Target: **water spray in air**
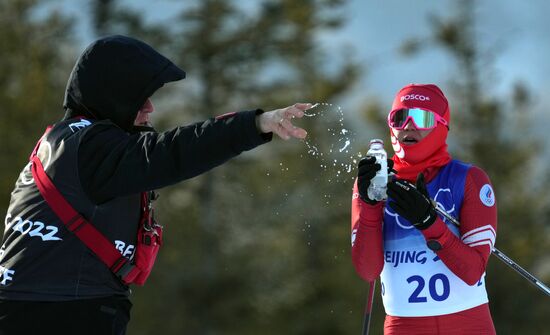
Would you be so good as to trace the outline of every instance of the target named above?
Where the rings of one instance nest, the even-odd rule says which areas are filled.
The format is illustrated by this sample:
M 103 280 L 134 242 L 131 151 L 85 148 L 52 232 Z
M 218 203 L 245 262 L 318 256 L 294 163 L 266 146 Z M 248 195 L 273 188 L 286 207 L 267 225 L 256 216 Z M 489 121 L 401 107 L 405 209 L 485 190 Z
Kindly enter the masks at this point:
M 306 145 L 308 154 L 320 161 L 319 167 L 325 172 L 330 173 L 329 182 L 333 180 L 339 182 L 345 179 L 353 179 L 352 172 L 360 157 L 360 153 L 355 154 L 355 134 L 346 127 L 345 123 L 344 112 L 340 106 L 329 103 L 315 103 L 315 104 L 305 112 L 304 117 L 309 118 L 315 118 L 314 128 L 303 141 Z

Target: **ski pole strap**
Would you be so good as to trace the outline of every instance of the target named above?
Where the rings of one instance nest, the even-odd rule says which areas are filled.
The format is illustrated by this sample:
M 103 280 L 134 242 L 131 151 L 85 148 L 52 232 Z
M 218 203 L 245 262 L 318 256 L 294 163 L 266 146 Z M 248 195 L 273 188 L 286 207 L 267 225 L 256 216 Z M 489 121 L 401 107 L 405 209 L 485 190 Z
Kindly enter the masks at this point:
M 120 253 L 108 239 L 74 209 L 66 200 L 57 189 L 47 174 L 45 173 L 44 168 L 38 156 L 33 155 L 31 171 L 36 184 L 39 191 L 47 203 L 53 211 L 65 225 L 67 229 L 73 233 L 91 250 L 99 257 L 102 262 L 106 264 L 111 271 L 121 278 L 132 270 L 133 266 L 129 263 L 127 258 L 123 257 Z

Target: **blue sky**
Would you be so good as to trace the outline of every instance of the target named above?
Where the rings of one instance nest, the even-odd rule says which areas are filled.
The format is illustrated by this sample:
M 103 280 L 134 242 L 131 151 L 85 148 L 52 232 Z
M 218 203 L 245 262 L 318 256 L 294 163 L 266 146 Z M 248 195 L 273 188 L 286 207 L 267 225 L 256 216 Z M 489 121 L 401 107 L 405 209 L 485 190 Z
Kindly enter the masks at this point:
M 335 36 L 334 40 L 347 40 L 357 48 L 359 57 L 370 65 L 369 72 L 364 81 L 367 87 L 387 87 L 394 92 L 406 82 L 435 82 L 445 86 L 445 81 L 455 74 L 458 69 L 452 67 L 441 50 L 434 49 L 428 50 L 413 58 L 405 59 L 397 55 L 396 51 L 401 43 L 408 38 L 426 36 L 430 33 L 427 21 L 428 13 L 434 13 L 445 17 L 452 15 L 454 1 L 417 1 L 385 0 L 381 6 L 371 1 L 351 1 L 349 13 L 354 13 L 350 18 L 350 23 L 341 36 Z M 544 92 L 550 85 L 548 74 L 550 69 L 548 36 L 550 32 L 550 24 L 546 17 L 550 10 L 550 2 L 539 0 L 524 2 L 487 0 L 478 3 L 476 11 L 477 29 L 480 45 L 484 48 L 496 47 L 500 51 L 495 57 L 493 72 L 496 77 L 494 89 L 501 94 L 505 94 L 513 81 L 522 80 L 536 86 L 537 91 Z M 384 26 L 388 28 L 383 30 L 371 28 Z
M 325 48 L 336 53 L 348 48 L 368 69 L 368 74 L 361 83 L 371 89 L 375 88 L 387 93 L 390 97 L 405 82 L 435 82 L 445 86 L 444 82 L 456 71 L 446 59 L 441 51 L 436 49 L 422 51 L 420 55 L 406 59 L 397 55 L 397 49 L 406 38 L 427 36 L 429 32 L 427 18 L 429 13 L 445 16 L 451 16 L 456 1 L 446 0 L 418 1 L 386 0 L 382 2 L 359 0 L 351 0 L 343 11 L 348 20 L 343 29 L 336 33 L 323 35 L 319 38 Z M 494 71 L 498 76 L 497 92 L 504 93 L 511 82 L 515 80 L 523 80 L 537 86 L 537 90 L 545 91 L 550 85 L 550 80 L 546 74 L 550 72 L 550 44 L 548 40 L 550 25 L 546 15 L 550 12 L 550 2 L 543 0 L 531 0 L 527 2 L 486 0 L 477 4 L 476 14 L 478 35 L 483 46 L 500 48 L 501 52 L 495 57 Z M 149 1 L 141 0 L 124 0 L 125 4 L 144 11 L 149 21 L 158 21 L 170 19 L 187 1 L 163 0 Z M 60 0 L 48 2 L 48 8 L 54 8 L 79 17 L 78 33 L 83 47 L 91 41 L 89 22 L 85 14 L 90 10 L 82 10 L 83 1 Z M 253 6 L 260 1 L 242 0 L 243 6 Z
M 397 54 L 398 47 L 408 38 L 428 36 L 430 31 L 427 18 L 430 13 L 445 17 L 452 16 L 457 0 L 421 1 L 387 0 L 382 1 L 351 0 L 342 12 L 347 18 L 347 23 L 341 31 L 319 36 L 319 41 L 324 49 L 335 55 L 336 60 L 343 53 L 350 53 L 368 70 L 358 84 L 340 104 L 351 109 L 374 96 L 381 102 L 390 104 L 393 94 L 402 86 L 411 82 L 435 82 L 445 90 L 448 82 L 459 70 L 440 49 L 430 48 L 411 58 L 405 58 Z M 544 121 L 550 122 L 550 115 L 545 108 L 550 102 L 550 75 L 550 45 L 549 41 L 550 25 L 547 15 L 550 11 L 550 1 L 544 0 L 517 1 L 487 0 L 476 2 L 476 31 L 482 48 L 498 50 L 488 68 L 487 84 L 491 85 L 492 92 L 507 100 L 512 83 L 519 81 L 526 83 L 535 99 L 532 108 L 534 133 L 542 133 Z M 124 0 L 126 4 L 144 12 L 149 21 L 169 20 L 187 1 L 163 0 L 148 1 L 142 0 Z M 47 3 L 46 8 L 59 10 L 78 17 L 78 35 L 83 49 L 93 38 L 90 33 L 89 21 L 85 15 L 90 11 L 82 7 L 83 1 L 54 0 Z M 243 6 L 255 6 L 259 1 L 241 0 Z M 370 92 L 368 97 L 362 92 Z

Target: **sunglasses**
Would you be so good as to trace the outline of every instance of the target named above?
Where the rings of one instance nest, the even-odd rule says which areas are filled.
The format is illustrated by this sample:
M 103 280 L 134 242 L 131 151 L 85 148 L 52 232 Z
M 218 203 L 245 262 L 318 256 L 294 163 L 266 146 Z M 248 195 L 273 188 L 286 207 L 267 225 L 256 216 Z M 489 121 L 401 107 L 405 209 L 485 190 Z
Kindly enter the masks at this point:
M 388 123 L 389 127 L 397 130 L 401 130 L 405 128 L 409 121 L 412 121 L 416 129 L 421 130 L 428 130 L 432 129 L 436 127 L 438 122 L 444 125 L 448 128 L 448 124 L 446 120 L 438 114 L 430 111 L 417 108 L 413 108 L 409 109 L 405 108 L 406 109 L 401 109 L 392 111 L 388 116 Z

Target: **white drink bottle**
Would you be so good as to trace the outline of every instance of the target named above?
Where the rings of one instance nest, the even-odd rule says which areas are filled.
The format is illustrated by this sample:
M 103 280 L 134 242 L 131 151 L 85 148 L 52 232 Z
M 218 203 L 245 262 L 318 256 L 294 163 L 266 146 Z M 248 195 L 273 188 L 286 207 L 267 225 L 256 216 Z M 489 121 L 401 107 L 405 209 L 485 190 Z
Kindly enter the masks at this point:
M 386 193 L 387 187 L 388 174 L 387 167 L 387 154 L 383 146 L 383 140 L 379 139 L 374 139 L 370 141 L 369 149 L 366 155 L 374 156 L 376 159 L 376 163 L 380 164 L 381 168 L 376 174 L 374 178 L 370 180 L 370 185 L 368 189 L 368 195 L 369 199 L 377 201 L 385 200 L 387 197 Z

